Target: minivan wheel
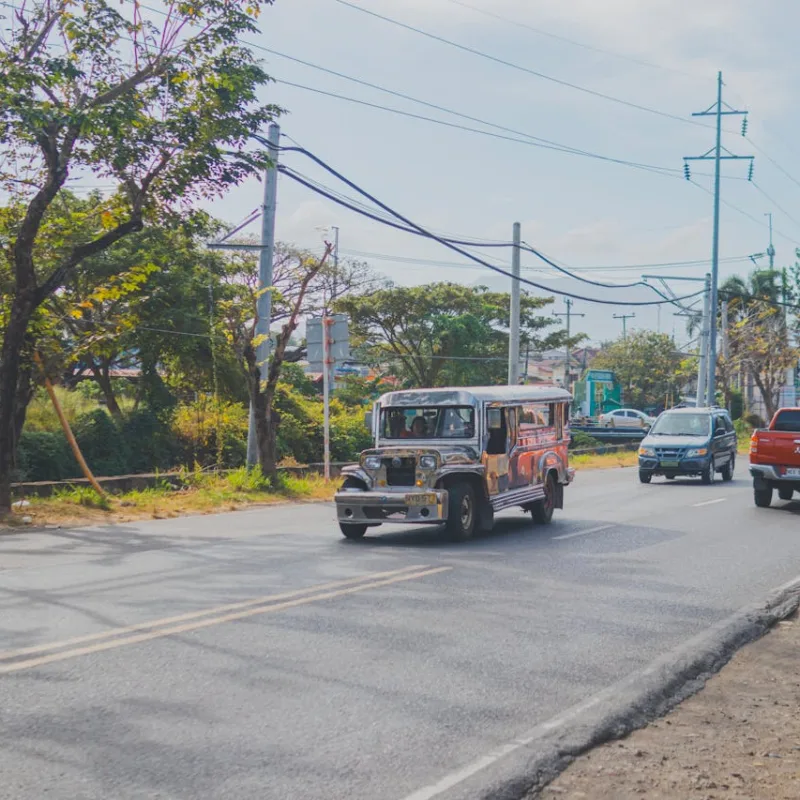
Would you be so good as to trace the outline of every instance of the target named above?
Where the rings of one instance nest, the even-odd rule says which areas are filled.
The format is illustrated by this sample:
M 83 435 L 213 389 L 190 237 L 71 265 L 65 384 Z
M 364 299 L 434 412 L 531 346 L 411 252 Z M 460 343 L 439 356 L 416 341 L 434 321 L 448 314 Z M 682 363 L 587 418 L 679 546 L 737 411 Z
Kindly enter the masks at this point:
M 639 481 L 643 484 L 650 484 L 652 480 L 652 474 L 646 471 L 640 470 L 639 473 Z
M 731 460 L 725 465 L 721 471 L 723 481 L 728 482 L 732 481 L 734 476 L 735 466 L 735 457 L 732 456 Z
M 712 460 L 706 468 L 702 471 L 701 476 L 701 480 L 704 485 L 710 485 L 714 483 L 716 477 L 714 465 Z
M 475 496 L 472 486 L 468 483 L 458 483 L 448 490 L 448 518 L 446 524 L 446 528 L 451 537 L 458 541 L 465 541 L 472 538 L 476 528 L 477 518 L 477 510 Z

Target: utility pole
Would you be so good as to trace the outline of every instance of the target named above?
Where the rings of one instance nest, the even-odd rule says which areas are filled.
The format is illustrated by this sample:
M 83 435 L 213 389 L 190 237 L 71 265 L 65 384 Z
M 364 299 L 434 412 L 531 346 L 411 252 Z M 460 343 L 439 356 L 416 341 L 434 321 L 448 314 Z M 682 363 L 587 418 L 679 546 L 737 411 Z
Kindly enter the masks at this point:
M 795 371 L 794 367 L 788 367 L 785 374 L 784 386 L 781 393 L 781 405 L 788 406 L 793 406 L 796 402 L 795 379 Z M 791 334 L 789 329 L 788 308 L 788 294 L 787 271 L 785 267 L 781 270 L 783 313 L 784 328 L 788 344 L 791 344 Z M 766 212 L 769 222 L 769 245 L 767 250 L 770 272 L 775 273 L 775 250 L 773 242 L 773 216 L 771 212 Z
M 748 180 L 752 180 L 754 156 L 736 156 L 722 146 L 721 140 L 722 130 L 722 116 L 737 115 L 743 116 L 742 135 L 746 136 L 747 126 L 747 112 L 734 109 L 723 101 L 722 96 L 723 83 L 722 73 L 718 71 L 717 86 L 717 101 L 703 112 L 694 112 L 692 116 L 700 117 L 713 116 L 716 121 L 716 145 L 702 155 L 694 157 L 684 157 L 684 171 L 686 179 L 691 180 L 689 161 L 713 160 L 715 164 L 714 181 L 714 220 L 713 224 L 710 323 L 707 394 L 709 398 L 709 405 L 714 405 L 717 355 L 717 321 L 719 270 L 720 185 L 722 160 L 737 160 L 744 159 L 750 161 Z
M 615 314 L 613 316 L 614 319 L 618 319 L 622 321 L 623 329 L 623 341 L 627 341 L 627 320 L 630 319 L 635 318 L 635 313 L 632 313 L 628 315 L 623 314 L 619 315 Z
M 585 317 L 585 314 L 571 311 L 574 301 L 570 298 L 565 298 L 566 312 L 554 312 L 554 316 L 566 318 L 566 340 L 565 359 L 564 382 L 564 388 L 569 390 L 570 384 L 571 341 L 570 343 L 571 331 L 571 319 L 573 316 L 578 317 Z
M 278 169 L 277 171 L 280 136 L 280 128 L 276 123 L 272 123 L 269 128 L 268 136 L 270 163 L 264 174 L 264 190 L 259 265 L 256 335 L 259 342 L 256 353 L 257 362 L 262 378 L 266 378 L 266 366 L 269 359 L 271 347 L 270 333 L 271 311 L 271 291 L 266 291 L 272 284 Z M 258 449 L 255 428 L 255 413 L 251 402 L 249 421 L 247 448 L 247 465 L 252 468 L 258 461 Z
M 510 306 L 510 325 L 508 363 L 508 385 L 519 385 L 520 310 L 521 306 L 520 286 L 521 264 L 521 228 L 520 223 L 513 224 L 512 273 L 511 295 Z

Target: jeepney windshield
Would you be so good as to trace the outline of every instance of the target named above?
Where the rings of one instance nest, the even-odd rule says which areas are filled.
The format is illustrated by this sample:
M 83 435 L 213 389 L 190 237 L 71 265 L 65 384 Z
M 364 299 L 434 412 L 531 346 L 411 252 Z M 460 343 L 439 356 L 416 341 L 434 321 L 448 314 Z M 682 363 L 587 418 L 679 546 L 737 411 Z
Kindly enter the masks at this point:
M 387 408 L 382 411 L 381 422 L 381 437 L 387 439 L 418 439 L 422 440 L 439 439 L 469 439 L 475 435 L 474 408 L 467 406 L 450 406 L 446 407 L 405 407 Z

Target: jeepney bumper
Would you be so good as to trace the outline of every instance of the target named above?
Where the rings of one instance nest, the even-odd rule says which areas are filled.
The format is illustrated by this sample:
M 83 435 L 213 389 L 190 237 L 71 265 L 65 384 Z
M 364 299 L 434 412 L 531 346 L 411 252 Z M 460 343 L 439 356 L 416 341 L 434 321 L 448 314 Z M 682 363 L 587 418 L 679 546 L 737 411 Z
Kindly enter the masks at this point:
M 447 520 L 448 494 L 447 490 L 413 490 L 410 486 L 408 492 L 360 491 L 356 490 L 340 491 L 335 496 L 338 521 L 342 523 L 379 524 L 384 522 L 391 523 L 441 523 Z

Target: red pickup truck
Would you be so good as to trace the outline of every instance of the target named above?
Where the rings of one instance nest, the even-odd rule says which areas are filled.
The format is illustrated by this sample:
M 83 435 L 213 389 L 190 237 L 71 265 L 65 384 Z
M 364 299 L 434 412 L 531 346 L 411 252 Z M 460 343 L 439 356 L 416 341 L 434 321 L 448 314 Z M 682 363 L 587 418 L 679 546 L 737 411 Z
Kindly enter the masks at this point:
M 754 431 L 751 439 L 750 454 L 750 472 L 753 477 L 754 497 L 756 507 L 770 507 L 774 490 L 777 489 L 781 500 L 791 500 L 795 491 L 800 492 L 800 408 L 783 408 L 776 412 L 768 428 Z

